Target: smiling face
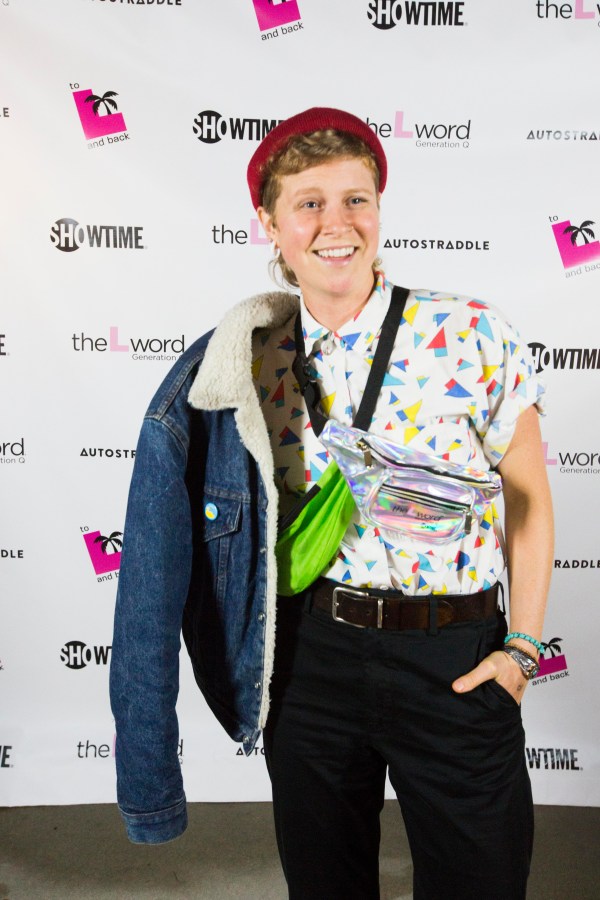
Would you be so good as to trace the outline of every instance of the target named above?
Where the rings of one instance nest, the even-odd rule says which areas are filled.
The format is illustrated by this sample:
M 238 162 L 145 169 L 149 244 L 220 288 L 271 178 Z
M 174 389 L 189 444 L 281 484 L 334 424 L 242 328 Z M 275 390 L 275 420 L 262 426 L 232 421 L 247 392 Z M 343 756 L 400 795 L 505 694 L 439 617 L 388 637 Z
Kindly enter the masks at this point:
M 306 304 L 316 318 L 324 324 L 330 324 L 322 319 L 335 308 L 342 317 L 340 324 L 361 308 L 370 296 L 374 281 L 372 265 L 377 254 L 379 235 L 379 199 L 372 171 L 360 158 L 344 158 L 281 177 L 281 188 L 272 216 L 261 206 L 257 211 L 267 236 L 277 244 L 285 261 L 295 274 Z

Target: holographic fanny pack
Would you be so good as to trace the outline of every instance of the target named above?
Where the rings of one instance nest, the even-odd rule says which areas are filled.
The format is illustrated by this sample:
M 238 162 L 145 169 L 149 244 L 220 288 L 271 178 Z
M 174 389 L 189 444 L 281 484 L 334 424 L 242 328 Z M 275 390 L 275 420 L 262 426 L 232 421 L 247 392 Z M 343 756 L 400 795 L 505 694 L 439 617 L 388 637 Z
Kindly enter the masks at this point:
M 376 527 L 405 534 L 410 538 L 436 544 L 450 543 L 467 535 L 482 518 L 493 501 L 501 493 L 502 481 L 499 474 L 452 463 L 436 456 L 409 449 L 382 437 L 329 420 L 320 436 L 320 441 L 326 446 L 345 478 L 363 518 Z

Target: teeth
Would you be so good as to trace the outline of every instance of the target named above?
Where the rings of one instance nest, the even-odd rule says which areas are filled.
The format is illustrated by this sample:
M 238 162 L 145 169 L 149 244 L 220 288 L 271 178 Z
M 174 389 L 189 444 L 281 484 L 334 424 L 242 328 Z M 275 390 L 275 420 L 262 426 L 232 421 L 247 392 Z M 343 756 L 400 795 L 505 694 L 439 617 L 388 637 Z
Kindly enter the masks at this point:
M 347 247 L 341 248 L 329 249 L 317 251 L 318 255 L 325 258 L 336 257 L 343 257 L 351 255 L 354 251 L 354 247 Z

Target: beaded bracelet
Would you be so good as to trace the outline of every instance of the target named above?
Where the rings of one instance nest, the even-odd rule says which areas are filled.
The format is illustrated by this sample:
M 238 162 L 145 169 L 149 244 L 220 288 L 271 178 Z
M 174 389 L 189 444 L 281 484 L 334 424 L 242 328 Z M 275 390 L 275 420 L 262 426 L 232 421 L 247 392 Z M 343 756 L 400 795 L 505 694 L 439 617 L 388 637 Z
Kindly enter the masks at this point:
M 531 636 L 523 633 L 517 632 L 510 632 L 503 641 L 506 645 L 511 639 L 518 638 L 525 640 L 530 643 L 541 653 L 543 649 L 543 644 Z

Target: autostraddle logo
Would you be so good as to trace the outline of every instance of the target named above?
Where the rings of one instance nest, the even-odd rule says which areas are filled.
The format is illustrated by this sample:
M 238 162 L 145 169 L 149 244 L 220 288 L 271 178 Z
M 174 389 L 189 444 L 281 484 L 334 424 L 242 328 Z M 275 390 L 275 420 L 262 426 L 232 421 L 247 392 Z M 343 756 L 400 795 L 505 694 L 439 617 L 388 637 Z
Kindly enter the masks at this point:
M 557 748 L 526 748 L 526 756 L 528 765 L 530 769 L 580 771 L 581 767 L 578 760 L 579 750 L 572 748 L 567 749 Z
M 240 117 L 224 117 L 221 113 L 207 109 L 197 114 L 193 121 L 193 132 L 202 143 L 213 144 L 228 136 L 233 140 L 247 140 L 260 141 L 283 120 L 275 119 Z
M 131 353 L 131 358 L 136 361 L 175 361 L 185 349 L 185 339 L 183 334 L 178 338 L 152 337 L 136 338 L 130 337 L 126 340 L 120 336 L 118 326 L 110 326 L 108 338 L 104 337 L 91 337 L 83 332 L 73 334 L 71 338 L 74 352 L 100 352 Z
M 80 641 L 69 641 L 62 648 L 60 652 L 60 658 L 67 668 L 74 670 L 80 670 L 90 664 L 102 665 L 106 666 L 109 662 L 110 652 L 113 646 L 109 645 L 88 647 L 86 644 Z
M 559 370 L 591 370 L 600 368 L 600 348 L 547 348 L 544 344 L 537 342 L 528 343 L 530 349 L 537 374 L 548 368 Z
M 83 533 L 83 537 L 88 554 L 98 581 L 112 580 L 112 573 L 118 573 L 121 561 L 122 532 L 114 531 L 107 535 L 103 535 L 98 531 L 91 531 L 85 526 L 80 528 Z
M 390 122 L 378 123 L 367 117 L 366 124 L 381 138 L 386 139 L 392 137 L 398 139 L 414 142 L 416 147 L 427 149 L 466 149 L 470 146 L 471 134 L 471 119 L 461 123 L 456 123 L 439 121 L 427 122 L 405 122 L 405 112 L 398 109 L 395 113 L 393 126 Z
M 122 143 L 130 139 L 123 114 L 119 112 L 116 98 L 118 93 L 110 89 L 102 94 L 96 94 L 90 89 L 80 89 L 80 85 L 76 82 L 69 85 L 73 92 L 73 97 L 85 138 L 89 141 L 88 148 L 92 149 L 99 146 Z
M 367 7 L 367 16 L 370 23 L 379 30 L 388 30 L 400 24 L 411 26 L 449 26 L 460 27 L 465 25 L 464 16 L 465 2 L 419 2 L 419 0 L 370 0 Z
M 531 129 L 527 136 L 527 140 L 538 141 L 598 141 L 598 136 L 599 132 L 595 131 L 580 130 L 568 129 L 570 130 L 554 129 L 537 129 L 535 130 Z
M 490 240 L 468 239 L 450 239 L 428 238 L 387 238 L 382 246 L 386 249 L 436 250 L 445 251 L 488 251 L 490 248 Z
M 0 357 L 5 357 L 9 355 L 6 349 L 6 334 L 0 334 Z
M 565 678 L 569 676 L 566 658 L 561 646 L 563 639 L 560 637 L 553 637 L 547 642 L 542 643 L 542 648 L 539 661 L 539 671 L 531 683 L 535 685 L 547 683 Z
M 548 443 L 544 441 L 543 446 L 544 455 L 546 466 L 551 467 L 558 466 L 560 474 L 593 474 L 595 475 L 600 474 L 600 452 L 592 450 L 586 450 L 558 451 L 558 456 L 554 456 L 549 447 Z
M 262 32 L 280 29 L 282 34 L 290 33 L 302 29 L 301 17 L 297 0 L 252 0 L 260 31 Z M 290 26 L 290 23 L 297 23 L 294 25 Z M 262 35 L 264 40 L 267 36 Z M 273 37 L 278 36 L 273 33 Z
M 80 453 L 81 457 L 89 458 L 112 459 L 134 459 L 136 454 L 135 449 L 124 449 L 102 448 L 91 447 L 87 448 L 83 447 Z
M 108 6 L 109 4 L 128 5 L 137 6 L 141 5 L 146 7 L 155 6 L 180 7 L 182 4 L 182 0 L 99 0 L 99 2 L 104 3 Z
M 10 108 L 5 106 L 0 106 L 0 118 L 10 118 Z
M 54 223 L 50 230 L 50 240 L 57 249 L 63 252 L 73 252 L 86 244 L 91 248 L 130 250 L 141 250 L 146 249 L 143 243 L 143 226 L 95 225 L 82 226 L 77 220 L 70 218 L 61 218 Z
M 593 20 L 600 15 L 600 4 L 591 0 L 574 0 L 574 3 L 553 2 L 550 0 L 535 0 L 535 6 L 538 19 L 557 19 L 568 20 L 572 19 L 581 20 Z
M 596 240 L 595 221 L 586 218 L 578 225 L 571 224 L 570 220 L 558 221 L 558 216 L 550 216 L 551 226 L 564 269 L 568 270 L 565 277 L 570 277 L 600 269 L 600 241 Z

